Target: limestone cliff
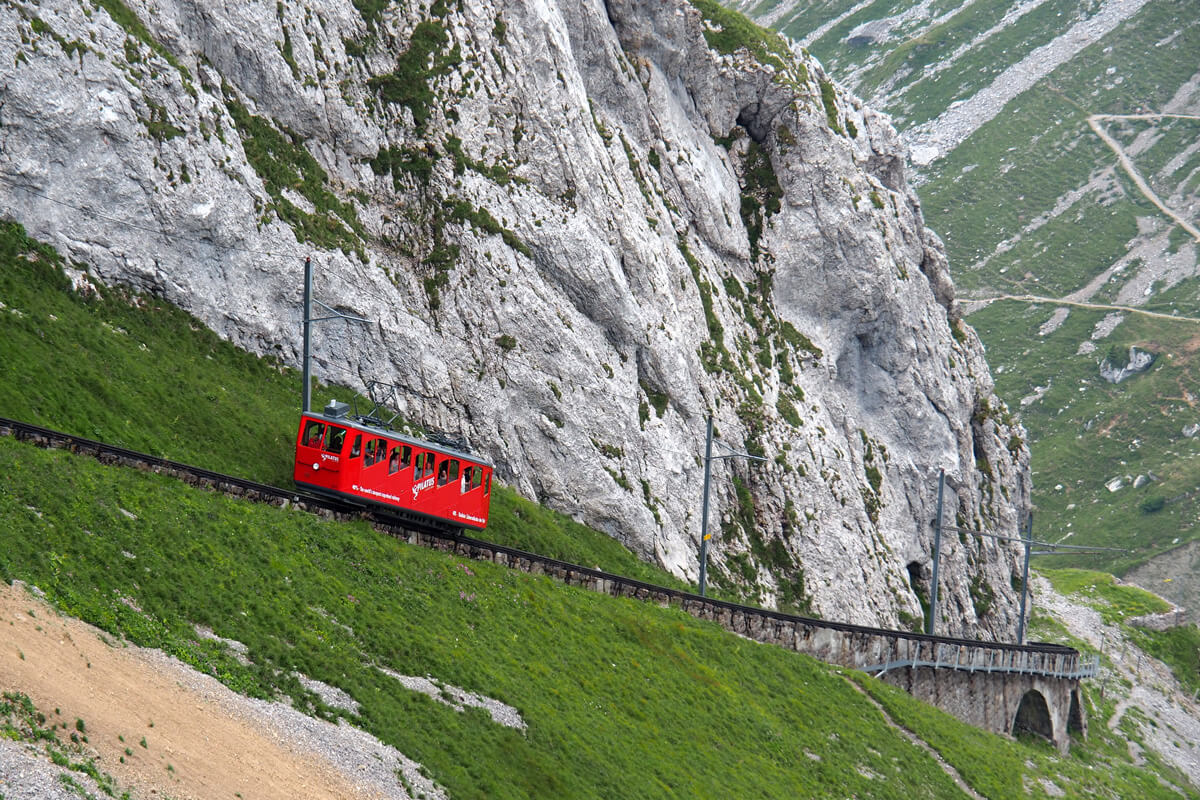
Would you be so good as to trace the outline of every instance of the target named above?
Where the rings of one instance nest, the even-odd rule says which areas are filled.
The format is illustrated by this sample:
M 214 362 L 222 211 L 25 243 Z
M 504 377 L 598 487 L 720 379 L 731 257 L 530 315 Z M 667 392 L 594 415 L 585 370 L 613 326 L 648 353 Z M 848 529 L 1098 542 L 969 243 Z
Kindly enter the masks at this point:
M 758 600 L 857 623 L 914 625 L 927 595 L 939 469 L 948 475 L 946 524 L 1013 535 L 1030 500 L 1024 436 L 996 399 L 979 340 L 959 319 L 943 250 L 906 181 L 903 148 L 888 121 L 834 85 L 814 60 L 707 0 L 464 0 L 457 2 L 170 0 L 10 0 L 0 8 L 0 209 L 82 266 L 81 280 L 127 283 L 171 299 L 244 348 L 298 363 L 302 261 L 314 258 L 319 298 L 372 324 L 326 324 L 314 341 L 318 377 L 359 386 L 372 377 L 405 387 L 403 414 L 419 423 L 464 433 L 520 491 L 606 531 L 681 575 L 696 577 L 706 414 L 712 412 L 722 441 L 767 458 L 763 466 L 727 459 L 714 464 L 712 580 Z M 942 554 L 943 631 L 1008 637 L 1015 626 L 1017 550 L 994 540 L 949 534 Z

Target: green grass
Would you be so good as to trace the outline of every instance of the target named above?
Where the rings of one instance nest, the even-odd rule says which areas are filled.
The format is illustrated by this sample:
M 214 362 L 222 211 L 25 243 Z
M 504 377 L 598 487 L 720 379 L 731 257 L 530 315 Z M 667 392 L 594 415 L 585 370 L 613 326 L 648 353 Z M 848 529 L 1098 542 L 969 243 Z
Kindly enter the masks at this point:
M 740 13 L 725 8 L 714 0 L 690 0 L 691 4 L 699 10 L 710 26 L 705 28 L 704 35 L 710 47 L 724 54 L 731 54 L 743 48 L 751 52 L 760 63 L 770 64 L 782 72 L 793 59 L 786 43 L 775 33 L 754 23 Z
M 0 439 L 0 468 L 7 477 L 0 513 L 9 523 L 0 576 L 37 584 L 65 611 L 145 646 L 160 647 L 244 692 L 265 697 L 277 690 L 324 716 L 339 716 L 289 677 L 294 670 L 344 689 L 363 706 L 352 720 L 425 765 L 454 797 L 627 797 L 953 796 L 949 782 L 930 761 L 886 729 L 869 707 L 838 675 L 808 658 L 742 640 L 678 612 L 563 587 L 551 581 L 398 543 L 360 523 L 344 524 L 203 492 L 162 476 L 103 466 L 88 458 Z M 496 726 L 483 712 L 459 713 L 403 689 L 375 665 L 414 675 L 429 675 L 517 706 L 530 728 L 527 735 Z M 199 623 L 246 644 L 253 666 L 241 666 L 221 644 L 197 638 L 190 625 Z M 888 778 L 883 785 L 859 775 L 859 767 Z M 835 718 L 821 710 L 832 699 L 841 711 Z M 817 764 L 795 756 L 807 751 L 823 757 Z
M 1184 625 L 1161 631 L 1135 629 L 1131 632 L 1133 640 L 1143 651 L 1167 664 L 1171 669 L 1173 674 L 1187 692 L 1195 696 L 1200 689 L 1200 628 L 1194 625 Z
M 362 248 L 362 241 L 366 234 L 352 202 L 340 200 L 330 187 L 327 175 L 296 134 L 261 117 L 252 114 L 227 91 L 226 105 L 240 133 L 246 157 L 262 180 L 273 201 L 270 208 L 291 227 L 301 242 L 311 242 L 326 248 L 358 253 L 360 261 L 367 261 Z M 313 207 L 313 213 L 302 210 L 284 195 L 289 190 L 303 196 Z
M 778 648 L 752 643 L 673 610 L 571 589 L 549 580 L 402 544 L 360 522 L 340 523 L 191 488 L 176 480 L 2 438 L 0 444 L 1 578 L 37 584 L 61 609 L 139 644 L 163 649 L 241 692 L 265 698 L 280 693 L 316 715 L 345 716 L 420 762 L 455 797 L 961 797 L 961 793 L 931 758 L 886 725 L 876 709 L 835 670 Z M 55 254 L 7 224 L 0 237 L 0 413 L 272 482 L 285 483 L 290 469 L 298 378 L 294 372 L 238 351 L 162 301 L 113 289 L 87 300 L 71 292 Z M 1054 763 L 1039 744 L 1007 744 L 917 703 L 926 740 L 971 743 L 970 747 L 943 745 L 945 759 L 992 797 L 1018 797 L 991 764 L 1049 775 L 1079 796 L 1110 797 L 1106 784 L 1125 791 L 1141 773 L 1124 764 L 1105 784 L 1078 772 L 1078 757 Z M 657 582 L 668 582 L 618 544 L 497 487 L 489 538 Z M 515 705 L 530 728 L 525 734 L 498 726 L 479 710 L 461 713 L 404 689 L 376 667 L 438 679 Z M 327 707 L 297 681 L 294 671 L 339 687 L 361 704 L 358 714 Z M 244 665 L 222 644 L 195 635 L 196 623 L 247 645 L 251 665 Z M 1010 750 L 997 762 L 987 743 Z
M 1200 500 L 1194 489 L 1200 482 L 1200 441 L 1184 436 L 1182 428 L 1200 419 L 1184 397 L 1184 390 L 1200 377 L 1195 325 L 1131 315 L 1090 354 L 1078 354 L 1077 349 L 1107 312 L 1072 309 L 1060 329 L 1042 337 L 1038 329 L 1052 316 L 1054 306 L 998 302 L 970 318 L 986 342 L 999 393 L 1012 408 L 1019 408 L 1034 445 L 1035 539 L 1073 544 L 1119 548 L 1128 552 L 1055 556 L 1053 562 L 1121 573 L 1199 535 L 1196 524 Z M 1160 355 L 1149 371 L 1113 386 L 1099 377 L 1098 362 L 1110 348 L 1125 353 L 1132 344 Z M 1154 475 L 1157 479 L 1138 490 L 1128 484 L 1113 493 L 1104 486 L 1110 479 Z M 1021 399 L 1048 385 L 1049 389 L 1041 399 L 1021 407 Z M 1149 502 L 1162 498 L 1161 510 L 1148 512 Z
M 1134 585 L 1119 585 L 1110 574 L 1080 569 L 1066 568 L 1057 570 L 1045 569 L 1039 570 L 1051 583 L 1056 591 L 1099 611 L 1106 624 L 1121 626 L 1126 636 L 1143 651 L 1167 664 L 1186 692 L 1195 694 L 1200 688 L 1200 628 L 1193 624 L 1183 624 L 1160 631 L 1127 625 L 1130 618 L 1167 612 L 1172 607 L 1159 597 Z M 1095 649 L 1061 635 L 1066 629 L 1042 617 L 1035 626 L 1044 641 L 1055 641 L 1086 650 Z
M 990 800 L 998 798 L 1047 797 L 1178 798 L 1180 794 L 1160 781 L 1156 774 L 1167 776 L 1179 786 L 1188 786 L 1186 779 L 1175 770 L 1164 765 L 1149 753 L 1154 769 L 1139 769 L 1130 763 L 1125 732 L 1110 732 L 1102 722 L 1113 714 L 1114 703 L 1098 708 L 1087 700 L 1085 712 L 1090 720 L 1088 741 L 1073 737 L 1070 757 L 1063 757 L 1045 741 L 1034 737 L 1001 740 L 974 729 L 959 730 L 946 726 L 935 710 L 894 687 L 856 676 L 860 684 L 896 720 L 932 746 L 944 758 L 957 767 L 970 786 Z M 1030 780 L 1034 774 L 1053 783 L 1057 790 L 1053 794 L 1039 781 Z
M 1097 609 L 1106 623 L 1117 624 L 1128 618 L 1167 611 L 1172 607 L 1158 596 L 1136 586 L 1118 584 L 1113 576 L 1106 573 L 1070 568 L 1060 569 L 1043 569 L 1039 570 L 1059 593 L 1072 596 Z
M 447 52 L 447 46 L 451 40 L 442 22 L 448 10 L 443 0 L 435 0 L 430 9 L 431 18 L 423 20 L 416 25 L 410 37 L 407 49 L 397 57 L 395 70 L 390 73 L 370 78 L 367 83 L 370 88 L 378 92 L 384 102 L 404 106 L 411 112 L 416 130 L 423 131 L 430 117 L 437 97 L 433 83 L 436 79 L 446 74 L 461 61 L 460 49 L 457 44 Z M 360 4 L 360 10 L 370 26 L 378 12 L 367 13 Z
M 318 716 L 347 718 L 421 763 L 455 797 L 961 797 L 930 757 L 908 743 L 838 671 L 778 648 L 748 642 L 675 610 L 571 589 L 548 580 L 399 543 L 359 523 L 339 523 L 194 489 L 171 478 L 103 465 L 87 457 L 42 449 L 0 438 L 0 470 L 7 476 L 0 511 L 8 526 L 0 559 L 0 577 L 37 584 L 63 610 L 144 646 L 161 648 L 244 693 L 266 697 L 278 692 Z M 900 722 L 933 746 L 975 790 L 990 798 L 1019 798 L 1030 775 L 1046 776 L 1077 797 L 1175 797 L 1100 737 L 1093 743 L 1075 742 L 1069 759 L 1036 741 L 1012 742 L 973 728 L 865 676 L 853 677 Z M 498 726 L 482 711 L 460 713 L 406 690 L 376 667 L 435 678 L 515 705 L 529 727 L 526 734 Z M 361 704 L 357 714 L 327 707 L 292 676 L 295 671 L 339 687 Z M 245 644 L 252 665 L 244 666 L 221 644 L 195 635 L 195 623 Z

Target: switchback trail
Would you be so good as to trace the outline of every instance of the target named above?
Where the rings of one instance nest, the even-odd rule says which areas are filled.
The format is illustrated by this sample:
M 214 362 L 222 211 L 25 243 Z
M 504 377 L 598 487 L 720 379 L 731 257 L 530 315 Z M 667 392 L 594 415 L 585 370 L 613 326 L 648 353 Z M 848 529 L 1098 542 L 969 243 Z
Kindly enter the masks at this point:
M 1122 168 L 1126 172 L 1142 194 L 1161 211 L 1173 220 L 1198 242 L 1200 242 L 1200 230 L 1194 225 L 1165 204 L 1148 184 L 1119 143 L 1099 123 L 1104 120 L 1154 120 L 1169 118 L 1200 120 L 1200 116 L 1191 115 L 1163 114 L 1107 115 L 1095 114 L 1088 117 L 1088 124 L 1107 146 L 1114 151 Z

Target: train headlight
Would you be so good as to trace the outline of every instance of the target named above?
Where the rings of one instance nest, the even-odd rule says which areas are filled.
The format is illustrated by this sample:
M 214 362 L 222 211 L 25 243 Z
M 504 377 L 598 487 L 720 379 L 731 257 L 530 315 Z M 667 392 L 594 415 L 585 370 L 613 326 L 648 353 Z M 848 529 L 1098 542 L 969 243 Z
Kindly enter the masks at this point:
M 313 471 L 318 471 L 320 467 L 319 463 L 315 462 L 314 462 L 312 466 Z

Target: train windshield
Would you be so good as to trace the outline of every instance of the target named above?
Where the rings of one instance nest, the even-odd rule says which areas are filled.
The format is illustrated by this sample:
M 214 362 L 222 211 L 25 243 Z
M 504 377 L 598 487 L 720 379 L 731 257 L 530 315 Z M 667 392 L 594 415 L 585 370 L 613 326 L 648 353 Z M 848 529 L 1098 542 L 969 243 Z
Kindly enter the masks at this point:
M 326 438 L 324 450 L 333 453 L 340 453 L 343 446 L 346 434 L 346 429 L 330 425 L 328 434 Z
M 323 423 L 311 420 L 306 422 L 301 440 L 303 445 L 313 447 L 319 447 L 321 442 L 325 427 Z

